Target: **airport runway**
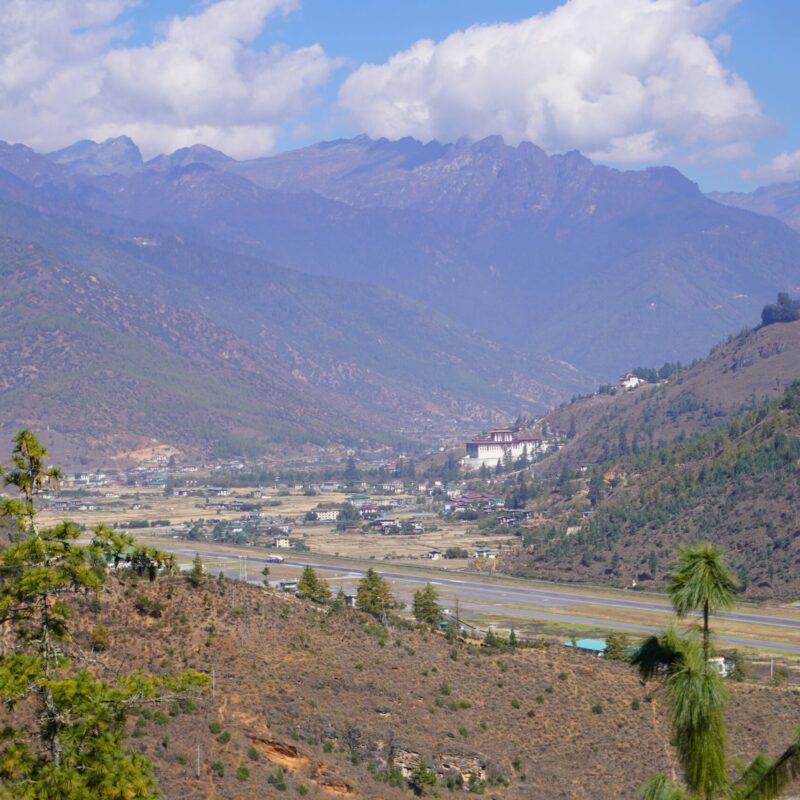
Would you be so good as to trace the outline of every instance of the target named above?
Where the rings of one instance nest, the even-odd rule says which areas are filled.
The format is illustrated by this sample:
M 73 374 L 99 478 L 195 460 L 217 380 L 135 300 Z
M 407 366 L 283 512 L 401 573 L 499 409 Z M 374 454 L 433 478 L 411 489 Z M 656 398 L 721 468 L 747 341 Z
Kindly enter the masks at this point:
M 540 582 L 511 585 L 487 579 L 479 573 L 469 577 L 453 577 L 428 570 L 424 575 L 384 567 L 384 562 L 378 562 L 372 568 L 392 583 L 394 591 L 403 599 L 407 599 L 421 585 L 430 582 L 439 590 L 442 604 L 449 605 L 458 600 L 462 614 L 467 618 L 472 613 L 484 617 L 495 615 L 507 619 L 538 620 L 643 633 L 658 631 L 667 625 L 672 612 L 669 602 L 650 598 L 625 597 L 562 585 L 556 588 Z M 751 611 L 736 610 L 717 615 L 721 619 L 762 627 L 764 639 L 721 635 L 718 640 L 734 646 L 777 649 L 786 652 L 800 653 L 800 644 L 782 642 L 769 638 L 769 631 L 783 629 L 800 631 L 800 615 L 782 614 L 778 608 L 772 615 Z M 308 565 L 321 572 L 338 573 L 332 584 L 353 588 L 366 571 L 367 567 L 333 559 L 323 563 L 312 558 L 302 560 L 289 556 L 282 565 L 302 568 Z M 664 615 L 664 624 L 612 621 L 592 616 L 587 605 Z M 178 555 L 193 556 L 197 553 L 204 559 L 237 559 L 230 551 L 216 550 L 207 546 L 195 549 L 164 542 L 161 547 Z M 266 556 L 249 552 L 243 554 L 256 575 L 261 565 L 270 563 Z M 583 607 L 573 613 L 569 612 L 570 607 Z

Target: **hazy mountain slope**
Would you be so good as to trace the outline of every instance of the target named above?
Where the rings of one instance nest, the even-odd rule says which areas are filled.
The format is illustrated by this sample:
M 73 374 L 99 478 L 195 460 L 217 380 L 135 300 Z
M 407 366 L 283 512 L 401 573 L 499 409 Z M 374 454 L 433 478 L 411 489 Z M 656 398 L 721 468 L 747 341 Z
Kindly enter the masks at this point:
M 797 476 L 800 463 L 800 381 L 792 384 L 778 400 L 733 418 L 730 423 L 699 436 L 638 454 L 618 453 L 595 468 L 609 479 L 592 509 L 583 494 L 573 495 L 579 481 L 574 478 L 569 492 L 562 478 L 556 490 L 564 499 L 550 508 L 558 521 L 549 535 L 507 557 L 505 566 L 516 573 L 591 581 L 604 580 L 630 585 L 632 581 L 663 581 L 677 545 L 705 539 L 723 545 L 748 596 L 795 599 L 800 591 L 800 483 Z M 583 507 L 588 513 L 568 535 L 565 525 Z
M 461 424 L 472 427 L 524 413 L 539 412 L 587 385 L 588 379 L 567 365 L 521 354 L 483 338 L 412 301 L 384 289 L 356 285 L 282 269 L 262 260 L 198 245 L 182 236 L 153 233 L 149 225 L 92 210 L 75 198 L 84 194 L 83 185 L 75 192 L 64 172 L 48 175 L 43 185 L 35 187 L 4 171 L 0 181 L 0 209 L 0 234 L 39 243 L 65 260 L 112 282 L 116 287 L 159 302 L 200 312 L 223 330 L 259 348 L 314 396 L 319 390 L 334 403 L 348 403 L 345 419 L 360 418 L 365 435 L 396 438 L 400 430 L 416 435 Z M 43 174 L 30 158 L 24 152 L 26 173 Z M 344 423 L 340 432 L 348 436 L 351 429 Z M 310 424 L 308 432 L 312 439 L 318 431 Z
M 631 391 L 585 397 L 555 410 L 542 419 L 539 427 L 571 435 L 562 450 L 536 465 L 535 474 L 544 480 L 529 507 L 545 515 L 530 546 L 505 554 L 504 568 L 514 573 L 581 581 L 607 581 L 621 585 L 663 579 L 678 544 L 706 538 L 724 545 L 749 595 L 756 597 L 796 597 L 800 589 L 800 531 L 798 466 L 800 451 L 800 322 L 775 324 L 737 336 L 713 350 L 707 358 L 658 385 L 644 385 Z
M 110 456 L 139 437 L 153 437 L 182 448 L 207 450 L 232 433 L 251 436 L 255 442 L 344 436 L 365 428 L 368 417 L 365 410 L 346 406 L 295 377 L 267 347 L 256 348 L 199 315 L 116 290 L 96 277 L 72 268 L 33 245 L 0 239 L 0 261 L 4 290 L 0 307 L 0 400 L 5 434 L 25 425 L 40 429 L 50 425 L 72 448 L 59 456 Z
M 776 184 L 759 188 L 751 192 L 711 192 L 708 196 L 712 199 L 723 204 L 774 217 L 780 220 L 796 230 L 800 230 L 800 181 Z
M 574 431 L 575 435 L 558 454 L 551 469 L 557 471 L 564 462 L 574 465 L 616 455 L 622 442 L 631 449 L 645 448 L 704 432 L 724 424 L 737 414 L 779 397 L 790 383 L 800 378 L 800 322 L 772 325 L 742 334 L 715 348 L 704 360 L 660 385 L 643 385 L 634 390 L 611 395 L 599 394 L 559 407 L 542 419 L 541 424 L 563 432 Z
M 483 329 L 494 336 L 509 335 L 540 351 L 556 353 L 573 362 L 613 372 L 649 357 L 650 363 L 695 355 L 732 329 L 753 321 L 772 288 L 800 285 L 800 239 L 772 221 L 726 209 L 704 198 L 696 186 L 671 168 L 622 172 L 594 165 L 576 152 L 549 157 L 535 145 L 505 146 L 499 137 L 447 146 L 359 139 L 316 145 L 296 152 L 230 166 L 239 174 L 272 188 L 316 191 L 360 207 L 388 207 L 421 211 L 436 218 L 464 242 L 474 264 L 467 281 L 455 285 L 446 310 L 453 315 L 457 297 L 466 314 L 480 307 Z
M 664 168 L 622 172 L 594 165 L 578 153 L 549 156 L 530 143 L 508 148 L 499 137 L 448 145 L 379 141 L 358 137 L 247 162 L 225 161 L 150 176 L 145 170 L 126 179 L 115 176 L 96 177 L 92 184 L 101 191 L 94 206 L 151 221 L 166 220 L 227 239 L 236 246 L 312 272 L 379 284 L 403 291 L 490 336 L 563 358 L 588 370 L 613 375 L 635 363 L 653 363 L 697 356 L 732 329 L 754 322 L 761 307 L 779 290 L 800 287 L 800 236 L 777 221 L 714 203 L 675 170 Z
M 195 590 L 183 579 L 149 585 L 109 587 L 93 610 L 88 599 L 80 610 L 78 641 L 87 641 L 91 627 L 101 621 L 110 631 L 111 646 L 95 658 L 90 668 L 113 680 L 120 665 L 159 674 L 191 669 L 216 672 L 215 692 L 167 710 L 161 719 L 153 712 L 132 719 L 130 745 L 154 760 L 164 800 L 214 796 L 220 800 L 306 796 L 311 798 L 356 797 L 392 800 L 412 797 L 406 778 L 423 759 L 442 781 L 474 782 L 473 790 L 437 788 L 440 796 L 483 795 L 498 800 L 545 797 L 601 800 L 639 797 L 639 786 L 652 771 L 677 769 L 669 743 L 668 711 L 661 692 L 642 686 L 630 666 L 571 653 L 560 644 L 490 656 L 473 644 L 449 642 L 441 635 L 381 626 L 355 610 L 334 613 L 282 593 L 211 578 Z M 731 753 L 748 761 L 761 750 L 774 757 L 786 746 L 800 711 L 800 697 L 790 688 L 733 684 L 727 713 Z M 156 619 L 136 611 L 133 604 L 143 595 L 162 604 L 163 612 Z M 200 779 L 194 777 L 198 745 L 200 750 Z M 247 780 L 236 777 L 239 766 L 247 767 Z

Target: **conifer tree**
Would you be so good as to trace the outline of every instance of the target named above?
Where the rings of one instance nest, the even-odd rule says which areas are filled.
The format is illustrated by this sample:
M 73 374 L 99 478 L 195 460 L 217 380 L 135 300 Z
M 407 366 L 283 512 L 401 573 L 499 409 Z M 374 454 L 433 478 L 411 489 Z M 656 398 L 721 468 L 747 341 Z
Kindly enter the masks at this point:
M 385 621 L 388 611 L 395 607 L 396 602 L 389 588 L 388 582 L 370 567 L 358 585 L 356 604 L 359 609 L 380 618 Z
M 435 587 L 431 583 L 427 583 L 424 587 L 415 592 L 413 596 L 413 614 L 416 620 L 421 623 L 433 626 L 437 623 L 441 616 L 442 609 L 438 602 L 439 594 Z
M 152 576 L 160 570 L 175 568 L 171 557 L 154 550 L 136 547 L 131 538 L 98 526 L 89 545 L 79 544 L 80 528 L 67 520 L 47 529 L 37 530 L 34 503 L 36 495 L 57 483 L 61 473 L 45 464 L 47 452 L 30 431 L 22 431 L 15 436 L 11 467 L 4 482 L 19 489 L 19 496 L 3 503 L 2 512 L 18 521 L 14 540 L 0 552 L 0 622 L 10 630 L 13 642 L 0 657 L 0 698 L 12 716 L 0 743 L 0 799 L 9 800 L 83 800 L 96 797 L 105 800 L 148 800 L 157 796 L 152 768 L 148 760 L 124 746 L 125 716 L 131 708 L 143 702 L 164 699 L 204 685 L 207 677 L 190 673 L 173 679 L 149 677 L 139 673 L 120 677 L 114 685 L 106 684 L 84 669 L 74 669 L 71 656 L 77 649 L 71 630 L 74 605 L 87 595 L 99 592 L 107 578 L 107 565 L 125 560 L 133 569 Z

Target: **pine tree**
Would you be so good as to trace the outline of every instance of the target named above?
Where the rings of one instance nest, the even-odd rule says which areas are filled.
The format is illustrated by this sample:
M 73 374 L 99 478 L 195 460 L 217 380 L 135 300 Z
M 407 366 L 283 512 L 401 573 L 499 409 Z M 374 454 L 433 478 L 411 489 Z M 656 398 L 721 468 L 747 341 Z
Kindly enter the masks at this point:
M 298 596 L 320 603 L 326 603 L 331 597 L 331 593 L 330 588 L 327 582 L 319 577 L 314 569 L 310 566 L 306 566 L 303 571 L 300 579 L 298 583 Z
M 388 582 L 370 567 L 358 585 L 356 604 L 359 609 L 384 620 L 389 610 L 396 606 L 396 602 L 389 588 Z
M 18 524 L 16 539 L 0 552 L 0 621 L 13 634 L 13 644 L 0 657 L 0 698 L 10 713 L 21 712 L 4 731 L 0 748 L 0 798 L 20 800 L 82 800 L 95 797 L 107 800 L 148 800 L 157 796 L 151 765 L 144 757 L 124 747 L 125 718 L 129 710 L 142 702 L 204 686 L 206 677 L 190 673 L 173 679 L 152 678 L 139 674 L 119 677 L 115 686 L 101 682 L 85 669 L 73 669 L 71 652 L 77 648 L 71 630 L 74 602 L 101 589 L 107 577 L 107 564 L 125 562 L 146 574 L 175 568 L 171 557 L 151 549 L 137 548 L 131 538 L 98 526 L 89 545 L 79 544 L 82 532 L 74 523 L 64 522 L 40 531 L 35 524 L 34 496 L 58 481 L 59 471 L 45 466 L 46 451 L 30 431 L 23 431 L 16 435 L 11 468 L 4 480 L 17 488 L 20 496 L 3 504 L 3 513 L 12 515 Z M 105 638 L 106 647 L 114 644 Z
M 192 568 L 188 575 L 188 579 L 192 586 L 196 588 L 200 586 L 205 581 L 205 569 L 202 560 L 199 555 L 199 553 L 197 553 L 194 558 L 192 564 Z
M 441 607 L 438 602 L 439 594 L 435 587 L 430 582 L 413 594 L 413 614 L 416 620 L 421 623 L 433 626 L 437 624 L 441 616 Z

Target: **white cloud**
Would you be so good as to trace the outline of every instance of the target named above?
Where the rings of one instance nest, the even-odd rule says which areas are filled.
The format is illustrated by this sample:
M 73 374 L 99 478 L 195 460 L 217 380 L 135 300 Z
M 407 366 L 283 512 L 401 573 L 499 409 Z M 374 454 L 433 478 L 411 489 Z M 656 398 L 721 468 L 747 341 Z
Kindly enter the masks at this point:
M 746 82 L 721 64 L 715 53 L 730 45 L 729 36 L 708 39 L 737 0 L 569 0 L 554 11 L 511 24 L 481 25 L 451 35 L 442 41 L 421 40 L 381 65 L 362 65 L 349 76 L 340 89 L 339 102 L 369 135 L 393 138 L 404 136 L 452 141 L 462 136 L 477 138 L 500 132 L 511 144 L 528 139 L 550 151 L 577 148 L 598 159 L 619 162 L 641 162 L 665 158 L 724 158 L 731 153 L 749 152 L 750 142 L 773 128 Z
M 203 141 L 241 158 L 269 151 L 282 128 L 310 107 L 338 64 L 317 45 L 293 50 L 277 45 L 265 53 L 252 45 L 272 15 L 295 10 L 297 0 L 221 0 L 205 5 L 196 15 L 167 20 L 154 42 L 137 47 L 125 44 L 129 31 L 117 21 L 134 0 L 5 0 L 0 5 L 0 138 L 25 142 L 41 150 L 56 149 L 80 138 L 102 139 L 126 133 L 134 138 L 147 156 Z
M 779 154 L 766 164 L 761 165 L 751 169 L 742 170 L 740 174 L 743 179 L 749 181 L 754 181 L 765 184 L 794 181 L 800 180 L 800 149 Z

